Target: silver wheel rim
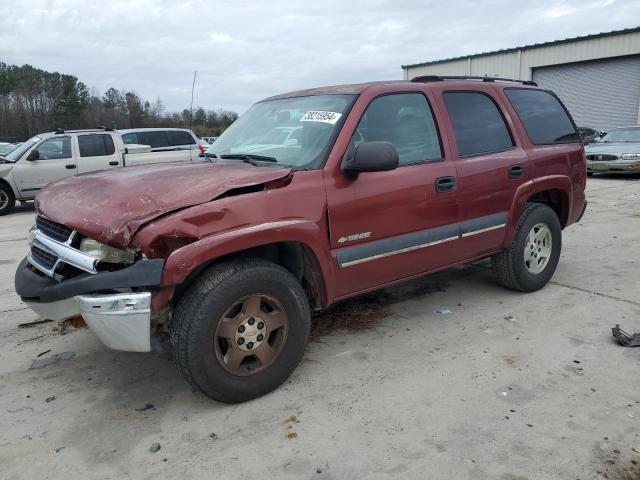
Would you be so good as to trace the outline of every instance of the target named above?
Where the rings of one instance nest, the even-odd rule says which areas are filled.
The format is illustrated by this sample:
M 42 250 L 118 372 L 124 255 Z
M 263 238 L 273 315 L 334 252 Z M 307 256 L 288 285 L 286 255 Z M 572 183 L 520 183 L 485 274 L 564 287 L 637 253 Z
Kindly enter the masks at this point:
M 546 224 L 538 223 L 530 231 L 525 242 L 524 257 L 524 262 L 528 271 L 534 275 L 539 274 L 544 270 L 550 261 L 552 250 L 552 236 L 550 228 Z
M 9 198 L 6 192 L 0 190 L 0 210 L 4 209 L 7 206 L 9 202 Z

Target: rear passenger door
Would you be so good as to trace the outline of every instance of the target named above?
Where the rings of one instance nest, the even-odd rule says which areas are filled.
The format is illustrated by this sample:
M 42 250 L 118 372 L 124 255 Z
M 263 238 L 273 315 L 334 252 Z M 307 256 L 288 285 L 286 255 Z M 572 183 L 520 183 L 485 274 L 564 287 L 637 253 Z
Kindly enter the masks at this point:
M 514 133 L 513 123 L 505 113 L 501 98 L 491 89 L 481 90 L 466 89 L 442 92 L 441 97 L 449 117 L 451 147 L 458 176 L 460 215 L 460 239 L 457 252 L 460 260 L 465 260 L 479 257 L 500 247 L 504 241 L 509 212 L 516 189 L 532 175 L 527 168 L 527 154 Z
M 84 173 L 121 167 L 122 160 L 120 153 L 116 151 L 115 145 L 111 134 L 103 133 L 105 134 L 81 134 L 77 136 L 79 157 L 78 162 L 78 173 Z

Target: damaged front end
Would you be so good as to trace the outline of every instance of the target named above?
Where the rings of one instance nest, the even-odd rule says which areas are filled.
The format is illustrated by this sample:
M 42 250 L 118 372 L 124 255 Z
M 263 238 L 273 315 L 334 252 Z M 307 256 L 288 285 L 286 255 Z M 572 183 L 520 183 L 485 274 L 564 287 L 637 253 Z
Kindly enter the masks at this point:
M 162 259 L 147 259 L 133 251 L 111 247 L 90 239 L 67 227 L 38 215 L 36 224 L 29 232 L 30 252 L 18 267 L 15 278 L 15 287 L 23 302 L 42 317 L 58 321 L 81 315 L 91 330 L 108 347 L 116 350 L 137 351 L 151 351 L 151 289 L 160 285 L 164 263 Z

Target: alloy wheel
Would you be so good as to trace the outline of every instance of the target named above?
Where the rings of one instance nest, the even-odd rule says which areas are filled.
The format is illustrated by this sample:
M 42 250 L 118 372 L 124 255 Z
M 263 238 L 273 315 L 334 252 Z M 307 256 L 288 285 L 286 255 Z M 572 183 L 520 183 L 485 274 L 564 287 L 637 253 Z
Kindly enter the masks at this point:
M 285 343 L 288 327 L 288 321 L 287 316 L 281 304 L 274 298 L 268 295 L 258 293 L 244 297 L 233 304 L 224 314 L 217 327 L 214 340 L 216 357 L 220 363 L 226 370 L 235 375 L 244 376 L 255 374 L 272 364 L 280 354 Z
M 537 223 L 530 231 L 525 242 L 524 255 L 524 262 L 527 269 L 530 273 L 536 275 L 542 272 L 546 267 L 551 257 L 552 251 L 552 234 L 550 229 L 545 223 Z

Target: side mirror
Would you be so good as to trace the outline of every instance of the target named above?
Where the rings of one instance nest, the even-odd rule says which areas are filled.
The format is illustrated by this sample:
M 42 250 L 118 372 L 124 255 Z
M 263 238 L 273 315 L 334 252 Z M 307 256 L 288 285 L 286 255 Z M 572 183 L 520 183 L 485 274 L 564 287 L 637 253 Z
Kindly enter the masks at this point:
M 40 155 L 38 150 L 36 149 L 34 150 L 32 150 L 27 157 L 26 160 L 31 161 L 38 160 L 40 159 Z
M 345 156 L 342 163 L 342 171 L 346 174 L 356 174 L 364 172 L 389 171 L 396 169 L 399 164 L 399 155 L 392 143 L 384 141 L 377 141 L 362 143 L 355 147 L 355 150 L 350 149 Z

